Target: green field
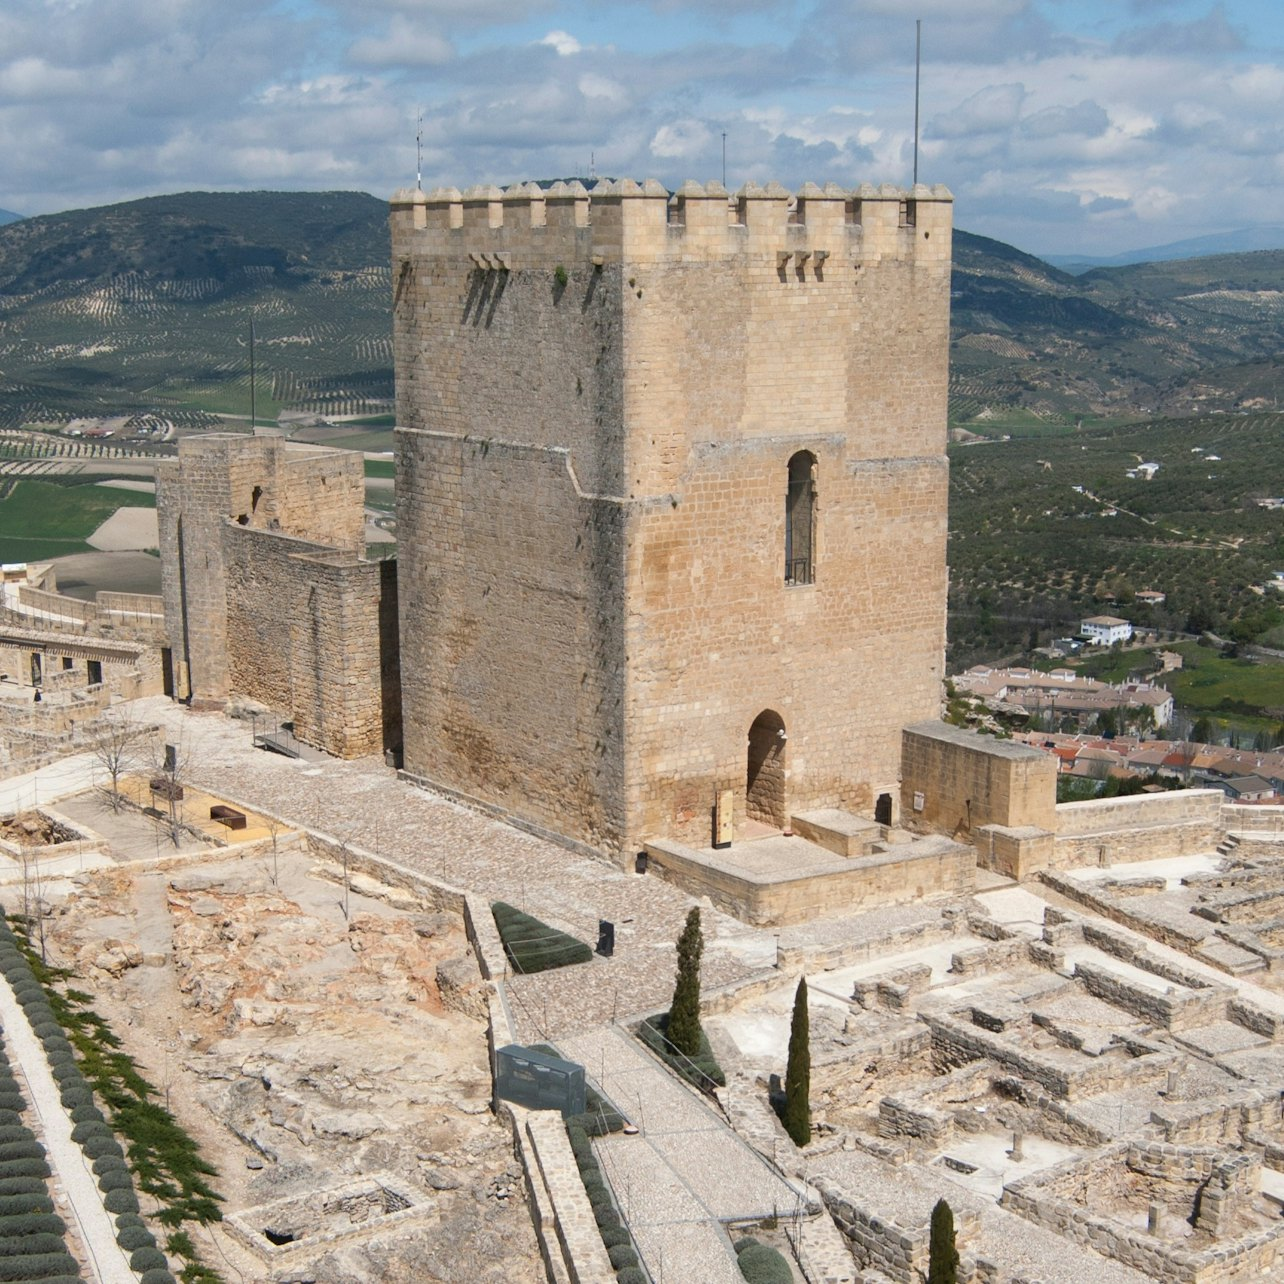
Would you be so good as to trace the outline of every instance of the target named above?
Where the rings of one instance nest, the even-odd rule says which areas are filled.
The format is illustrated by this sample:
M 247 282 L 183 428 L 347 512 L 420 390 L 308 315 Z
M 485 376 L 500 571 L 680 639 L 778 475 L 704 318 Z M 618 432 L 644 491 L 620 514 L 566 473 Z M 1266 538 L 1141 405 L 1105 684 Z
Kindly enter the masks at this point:
M 60 485 L 47 482 L 24 480 L 17 483 L 7 498 L 0 502 L 0 562 L 21 562 L 47 559 L 90 550 L 86 540 L 98 526 L 122 507 L 155 507 L 155 495 L 94 485 Z
M 1171 648 L 1182 654 L 1184 667 L 1165 676 L 1164 682 L 1182 708 L 1191 713 L 1228 718 L 1242 723 L 1246 717 L 1263 719 L 1277 725 L 1284 719 L 1284 662 L 1227 657 L 1214 649 L 1193 643 L 1184 643 Z
M 365 476 L 375 478 L 395 478 L 395 463 L 390 460 L 367 460 L 365 462 Z

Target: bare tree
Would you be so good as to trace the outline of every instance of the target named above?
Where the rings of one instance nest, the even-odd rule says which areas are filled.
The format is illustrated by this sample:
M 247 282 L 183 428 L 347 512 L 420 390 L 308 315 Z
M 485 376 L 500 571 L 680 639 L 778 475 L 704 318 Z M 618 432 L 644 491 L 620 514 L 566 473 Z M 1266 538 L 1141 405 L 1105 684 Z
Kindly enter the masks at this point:
M 185 736 L 180 735 L 176 741 L 158 744 L 159 754 L 153 759 L 151 787 L 153 794 L 160 794 L 166 804 L 169 836 L 175 848 L 180 845 L 182 832 L 182 810 L 179 804 L 183 796 L 183 780 L 189 770 L 191 758 L 191 748 Z
M 119 787 L 121 777 L 144 765 L 147 757 L 147 742 L 152 730 L 126 717 L 104 720 L 92 751 L 96 762 L 107 774 L 110 780 L 109 800 L 114 811 L 119 811 L 122 800 Z

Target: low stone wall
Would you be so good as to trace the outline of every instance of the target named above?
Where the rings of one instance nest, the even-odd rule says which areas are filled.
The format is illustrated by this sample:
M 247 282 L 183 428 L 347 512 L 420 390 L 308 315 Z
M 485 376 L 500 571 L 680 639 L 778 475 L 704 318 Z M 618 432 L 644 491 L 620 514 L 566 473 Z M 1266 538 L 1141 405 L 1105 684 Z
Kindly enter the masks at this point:
M 1251 805 L 1223 802 L 1221 810 L 1221 823 L 1228 832 L 1234 834 L 1269 835 L 1284 838 L 1284 806 L 1266 805 Z
M 862 1269 L 873 1268 L 901 1284 L 918 1284 L 927 1276 L 930 1234 L 930 1224 L 902 1225 L 892 1220 L 871 1201 L 843 1189 L 826 1177 L 816 1177 L 814 1183 L 837 1227 L 849 1242 L 858 1264 Z M 955 1207 L 956 1242 L 961 1246 L 977 1234 L 980 1223 L 976 1213 Z
M 1219 789 L 1173 791 L 1168 793 L 1060 804 L 1056 806 L 1056 833 L 1052 865 L 1058 869 L 1124 863 L 1214 851 L 1222 840 L 1221 815 L 1224 796 Z
M 1130 981 L 1098 966 L 1082 962 L 1075 965 L 1074 976 L 1083 983 L 1088 992 L 1152 1025 L 1176 1032 L 1226 1019 L 1228 992 L 1219 988 L 1182 989 L 1170 986 L 1165 994 Z
M 1204 1251 L 1195 1251 L 1088 1208 L 1069 1197 L 1071 1190 L 1089 1188 L 1109 1164 L 1123 1165 L 1161 1180 L 1191 1183 L 1193 1196 L 1197 1182 L 1205 1182 L 1200 1192 L 1201 1204 L 1212 1194 L 1207 1221 L 1220 1224 L 1222 1206 L 1247 1192 L 1254 1160 L 1251 1156 L 1229 1156 L 1212 1148 L 1120 1144 L 1088 1160 L 1075 1159 L 1004 1186 L 1000 1204 L 1074 1243 L 1081 1244 L 1156 1279 L 1185 1284 L 1213 1284 L 1257 1276 L 1274 1278 L 1275 1268 L 1284 1265 L 1284 1222 L 1219 1242 Z M 1204 1223 L 1201 1209 L 1200 1228 L 1216 1234 L 1216 1227 Z
M 768 877 L 756 875 L 731 861 L 669 841 L 647 842 L 648 867 L 693 896 L 707 896 L 717 907 L 748 923 L 764 926 L 803 923 L 822 915 L 902 904 L 931 897 L 965 897 L 976 891 L 976 861 L 974 849 L 941 838 L 897 845 L 890 852 L 850 859 L 835 856 L 830 866 L 794 877 Z
M 1082 1097 L 1158 1081 L 1172 1063 L 1173 1057 L 1160 1054 L 1120 1057 L 1106 1056 L 1089 1059 L 1068 1054 L 1047 1053 L 1015 1048 L 994 1034 L 950 1016 L 920 1012 L 919 1017 L 932 1031 L 934 1061 L 939 1071 L 956 1069 L 980 1058 L 988 1058 L 1017 1077 L 1037 1083 L 1053 1096 L 1072 1101 Z

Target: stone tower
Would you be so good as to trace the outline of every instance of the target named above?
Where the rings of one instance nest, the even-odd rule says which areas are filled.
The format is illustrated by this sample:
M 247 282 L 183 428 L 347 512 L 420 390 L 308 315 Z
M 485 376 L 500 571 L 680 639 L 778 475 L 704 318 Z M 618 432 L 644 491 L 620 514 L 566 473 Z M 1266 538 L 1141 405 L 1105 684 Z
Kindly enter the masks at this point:
M 939 714 L 946 598 L 946 398 L 952 201 L 944 188 L 746 187 L 731 198 L 720 185 L 687 184 L 672 198 L 658 182 L 609 184 L 398 192 L 391 205 L 397 396 L 397 486 L 405 763 L 407 774 L 481 802 L 528 826 L 628 860 L 650 836 L 708 845 L 715 797 L 730 790 L 739 832 L 748 820 L 783 828 L 798 810 L 835 807 L 872 816 L 896 798 L 901 727 Z

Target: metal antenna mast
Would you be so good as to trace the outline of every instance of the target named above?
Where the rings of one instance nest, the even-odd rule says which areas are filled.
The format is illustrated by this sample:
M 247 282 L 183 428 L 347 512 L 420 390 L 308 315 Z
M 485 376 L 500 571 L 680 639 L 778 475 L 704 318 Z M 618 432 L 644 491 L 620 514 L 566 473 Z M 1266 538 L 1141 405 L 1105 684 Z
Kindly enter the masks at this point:
M 417 190 L 422 190 L 422 112 L 420 109 L 418 116 L 416 140 L 417 156 Z
M 249 353 L 250 357 L 250 383 L 251 405 L 251 435 L 253 435 L 256 424 L 255 336 L 254 320 L 251 316 L 250 321 Z
M 727 135 L 726 131 L 722 131 L 721 137 L 722 139 L 722 182 L 724 189 L 726 185 L 726 143 Z
M 920 100 L 921 52 L 921 35 L 922 19 L 916 19 L 916 64 L 915 87 L 914 135 L 913 170 L 913 181 L 916 186 L 918 182 L 919 126 Z

